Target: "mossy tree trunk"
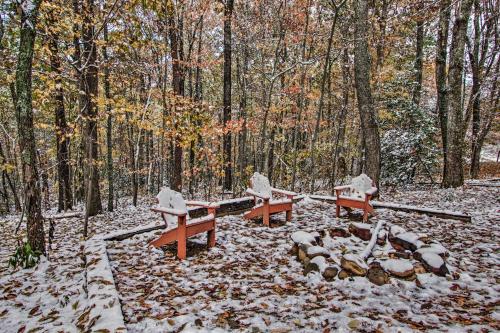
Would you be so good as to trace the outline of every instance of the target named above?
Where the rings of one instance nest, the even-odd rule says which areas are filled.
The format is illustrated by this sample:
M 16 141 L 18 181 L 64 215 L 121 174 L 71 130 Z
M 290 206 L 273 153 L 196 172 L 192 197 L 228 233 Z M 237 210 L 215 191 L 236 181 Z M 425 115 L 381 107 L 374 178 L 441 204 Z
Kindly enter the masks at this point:
M 19 6 L 19 10 L 21 14 L 20 27 L 20 39 L 15 83 L 17 100 L 16 107 L 16 119 L 18 128 L 19 144 L 25 200 L 24 208 L 27 221 L 27 236 L 28 242 L 33 250 L 38 250 L 45 254 L 45 238 L 43 224 L 43 218 L 41 210 L 41 199 L 39 177 L 36 161 L 37 161 L 37 152 L 33 121 L 32 94 L 32 65 L 36 32 L 35 28 L 41 0 L 36 0 L 32 1 L 22 1 Z

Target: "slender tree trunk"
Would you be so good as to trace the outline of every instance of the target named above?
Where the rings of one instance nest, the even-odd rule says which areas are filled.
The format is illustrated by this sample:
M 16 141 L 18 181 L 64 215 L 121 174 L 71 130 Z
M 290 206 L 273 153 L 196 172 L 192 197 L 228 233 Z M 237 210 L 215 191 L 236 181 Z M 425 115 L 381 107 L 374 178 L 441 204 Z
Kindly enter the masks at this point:
M 332 22 L 327 46 L 327 52 L 325 58 L 320 88 L 320 96 L 313 135 L 312 137 L 310 150 L 311 158 L 311 171 L 310 169 L 311 176 L 310 193 L 314 193 L 315 189 L 316 172 L 315 157 L 315 152 L 316 144 L 319 133 L 320 122 L 322 115 L 324 103 L 325 86 L 327 78 L 330 74 L 329 67 L 333 38 L 334 34 L 339 10 L 339 9 L 336 5 L 334 17 Z M 346 2 L 344 1 L 338 6 L 341 6 Z
M 423 19 L 417 20 L 416 43 L 416 51 L 414 67 L 415 80 L 415 84 L 413 90 L 413 100 L 414 104 L 418 106 L 420 104 L 422 85 L 423 58 L 423 53 L 424 31 L 424 23 Z
M 69 128 L 67 125 L 66 120 L 62 82 L 61 62 L 60 62 L 58 45 L 59 41 L 59 37 L 52 29 L 48 29 L 49 39 L 48 41 L 50 53 L 50 62 L 51 70 L 54 76 L 55 90 L 53 94 L 55 102 L 56 148 L 57 160 L 58 196 L 58 211 L 65 211 L 72 208 L 72 197 L 70 176 L 69 155 L 69 147 L 70 143 L 69 134 Z M 50 10 L 49 14 L 48 25 L 54 25 L 56 20 L 53 10 Z
M 21 204 L 17 190 L 8 172 L 4 170 L 3 172 L 3 176 L 7 182 L 8 185 L 12 193 L 12 194 L 14 201 L 16 211 L 18 212 L 22 211 Z M 1 163 L 3 164 L 8 162 L 7 158 L 3 150 L 3 148 L 0 141 L 0 151 Z M 17 101 L 16 104 L 17 106 Z
M 370 61 L 368 45 L 368 7 L 367 0 L 357 0 L 355 3 L 355 14 L 356 18 L 355 29 L 355 53 L 354 55 L 355 83 L 357 94 L 358 106 L 361 122 L 361 128 L 363 132 L 366 163 L 366 173 L 375 183 L 378 187 L 380 174 L 380 142 L 377 115 L 374 106 L 371 92 L 370 77 Z
M 292 140 L 293 141 L 292 146 L 293 159 L 292 160 L 292 181 L 291 188 L 293 192 L 295 190 L 297 169 L 298 150 L 299 132 L 299 125 L 301 121 L 302 113 L 304 109 L 305 99 L 305 89 L 306 73 L 306 69 L 307 68 L 303 67 L 301 73 L 299 82 L 300 88 L 300 92 L 298 96 L 297 102 L 298 112 L 294 122 L 295 125 L 293 129 Z M 311 0 L 307 2 L 304 30 L 301 48 L 301 60 L 303 63 L 306 59 L 307 38 L 309 26 L 310 14 Z
M 32 5 L 28 7 L 24 1 L 18 7 L 20 14 L 20 38 L 16 74 L 16 94 L 17 98 L 16 111 L 16 118 L 18 130 L 20 155 L 21 159 L 25 202 L 25 214 L 27 221 L 27 240 L 32 249 L 45 253 L 45 238 L 43 222 L 43 218 L 41 210 L 41 201 L 39 177 L 37 166 L 37 154 L 36 141 L 34 131 L 32 101 L 32 65 L 36 33 L 35 29 L 41 0 L 35 0 L 29 3 Z
M 96 102 L 98 95 L 98 71 L 96 62 L 97 60 L 97 47 L 95 43 L 95 36 L 93 20 L 95 13 L 95 6 L 93 0 L 84 0 L 82 8 L 84 17 L 82 29 L 83 51 L 82 55 L 85 66 L 82 68 L 83 84 L 85 95 L 82 113 L 86 121 L 85 131 L 86 143 L 87 170 L 86 174 L 88 178 L 87 188 L 88 212 L 88 216 L 94 216 L 102 211 L 102 205 L 100 195 L 99 183 L 98 156 L 98 130 L 97 126 L 98 110 Z
M 184 78 L 182 60 L 183 62 L 182 39 L 182 22 L 176 25 L 175 20 L 175 8 L 172 0 L 168 0 L 166 5 L 167 7 L 167 18 L 169 30 L 171 49 L 173 80 L 173 90 L 177 98 L 184 96 Z M 182 151 L 180 134 L 177 134 L 174 140 L 173 167 L 170 184 L 172 188 L 176 191 L 182 192 Z M 174 102 L 174 105 L 179 103 Z
M 242 122 L 242 128 L 239 134 L 238 139 L 238 144 L 239 152 L 238 150 L 239 162 L 239 170 L 240 184 L 244 184 L 240 181 L 246 178 L 245 172 L 247 164 L 247 83 L 248 61 L 249 54 L 247 45 L 243 42 L 242 49 L 243 47 L 242 54 L 241 66 L 239 61 L 237 61 L 238 66 L 237 69 L 237 74 L 239 85 L 239 117 Z
M 447 145 L 448 101 L 447 74 L 447 57 L 449 24 L 451 12 L 451 0 L 442 0 L 439 15 L 439 24 L 436 48 L 435 73 L 436 81 L 437 98 L 436 107 L 439 118 L 441 133 L 443 156 L 443 179 L 448 170 L 447 159 Z
M 224 9 L 224 50 L 223 99 L 223 124 L 225 129 L 231 120 L 231 74 L 232 56 L 231 39 L 232 35 L 231 26 L 234 0 L 225 0 Z M 225 131 L 223 138 L 223 153 L 224 175 L 224 191 L 232 191 L 232 168 L 231 161 L 232 139 L 231 132 Z
M 107 158 L 107 167 L 108 189 L 108 199 L 107 208 L 110 213 L 114 209 L 113 205 L 114 201 L 114 190 L 113 151 L 112 128 L 113 121 L 112 120 L 112 112 L 110 100 L 111 99 L 110 76 L 110 66 L 109 59 L 107 51 L 108 35 L 108 26 L 106 21 L 104 24 L 104 41 L 105 43 L 102 50 L 102 53 L 104 61 L 104 91 L 106 102 L 106 111 L 107 115 L 106 134 Z
M 81 33 L 79 23 L 82 17 L 81 6 L 81 0 L 72 0 L 73 12 L 74 13 L 72 30 L 73 36 L 73 44 L 74 52 L 72 56 L 72 63 L 75 70 L 76 77 L 75 80 L 78 93 L 78 108 L 80 113 L 83 114 L 85 103 L 85 91 L 82 70 L 81 45 L 80 41 Z M 74 169 L 74 176 L 72 185 L 76 187 L 74 193 L 74 197 L 77 201 L 84 200 L 85 194 L 85 163 L 84 159 L 86 155 L 85 139 L 83 137 L 79 144 L 79 150 L 77 154 L 77 165 Z M 84 132 L 84 123 L 81 127 L 81 131 Z
M 332 176 L 331 180 L 332 188 L 332 193 L 334 193 L 333 188 L 335 187 L 335 183 L 340 170 L 340 176 L 343 178 L 346 174 L 346 166 L 345 157 L 343 153 L 344 149 L 344 142 L 346 130 L 346 118 L 349 105 L 349 94 L 351 82 L 350 77 L 350 70 L 348 49 L 346 44 L 343 50 L 342 59 L 342 106 L 339 114 L 337 118 L 338 129 L 334 147 L 334 165 L 332 169 Z M 342 29 L 347 33 L 346 29 Z
M 449 97 L 448 110 L 447 143 L 447 157 L 448 171 L 444 174 L 443 183 L 443 187 L 455 187 L 462 186 L 464 181 L 463 166 L 463 137 L 462 133 L 463 123 L 462 91 L 463 68 L 465 44 L 467 36 L 467 27 L 472 6 L 474 0 L 464 0 L 459 3 L 459 10 L 456 17 L 453 29 L 453 33 L 450 51 L 449 85 L 450 89 Z

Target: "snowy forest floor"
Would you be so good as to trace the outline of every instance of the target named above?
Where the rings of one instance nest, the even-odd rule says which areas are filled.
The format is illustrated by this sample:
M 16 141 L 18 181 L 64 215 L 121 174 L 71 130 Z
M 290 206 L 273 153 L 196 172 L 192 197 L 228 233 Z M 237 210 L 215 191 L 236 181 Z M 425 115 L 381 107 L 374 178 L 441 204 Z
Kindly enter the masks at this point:
M 392 202 L 464 212 L 472 215 L 472 223 L 380 209 L 370 223 L 381 219 L 441 242 L 451 253 L 446 262 L 449 268 L 460 275 L 458 280 L 428 275 L 423 289 L 414 282 L 392 278 L 389 284 L 378 286 L 361 277 L 326 282 L 317 272 L 304 276 L 302 266 L 290 253 L 292 232 L 299 230 L 313 232 L 340 226 L 346 228 L 352 220 L 359 220 L 359 216 L 335 218 L 335 205 L 305 199 L 295 205 L 292 222 L 285 223 L 284 216 L 273 217 L 273 228 L 265 228 L 259 223 L 246 221 L 240 216 L 228 216 L 217 219 L 217 246 L 208 252 L 204 234 L 188 241 L 188 259 L 180 263 L 175 257 L 175 245 L 159 250 L 148 249 L 147 243 L 159 235 L 161 231 L 146 233 L 121 241 L 107 241 L 108 255 L 128 332 L 150 332 L 235 330 L 255 332 L 321 331 L 340 330 L 375 331 L 422 330 L 457 331 L 495 331 L 500 329 L 499 286 L 500 187 L 465 186 L 454 190 L 385 190 L 381 199 Z M 69 331 L 91 330 L 87 311 L 93 302 L 86 297 L 85 272 L 81 218 L 55 219 L 55 232 L 48 261 L 44 258 L 36 269 L 13 271 L 6 265 L 16 246 L 14 231 L 20 216 L 10 216 L 0 220 L 0 324 L 2 332 Z M 146 200 L 138 207 L 125 205 L 112 213 L 106 213 L 91 219 L 90 233 L 100 235 L 162 221 L 160 216 L 149 211 L 151 200 Z M 346 247 L 362 249 L 366 242 L 351 237 Z M 331 262 L 339 262 L 340 249 L 331 249 Z

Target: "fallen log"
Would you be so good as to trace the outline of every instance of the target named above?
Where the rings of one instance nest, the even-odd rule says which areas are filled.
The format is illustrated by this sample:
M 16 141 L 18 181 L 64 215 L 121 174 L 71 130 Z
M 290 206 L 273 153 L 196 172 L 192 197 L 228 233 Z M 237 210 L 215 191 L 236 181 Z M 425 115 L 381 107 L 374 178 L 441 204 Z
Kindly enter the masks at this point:
M 68 213 L 63 213 L 46 216 L 45 219 L 51 219 L 55 220 L 67 218 L 76 218 L 81 217 L 81 213 L 79 212 L 70 212 Z
M 467 222 L 471 222 L 471 216 L 460 212 L 455 212 L 447 210 L 442 210 L 431 208 L 421 207 L 377 201 L 372 201 L 371 203 L 375 209 L 388 209 L 398 211 L 402 211 L 410 213 L 418 213 L 436 217 L 444 219 L 448 219 L 459 220 Z M 336 197 L 330 196 L 311 195 L 310 197 L 311 199 L 330 203 L 336 203 Z
M 235 199 L 221 201 L 216 203 L 220 205 L 216 212 L 216 217 L 220 217 L 228 215 L 238 215 L 251 208 L 255 205 L 254 201 L 252 197 L 244 197 Z M 134 236 L 140 234 L 163 229 L 167 226 L 163 224 L 155 225 L 143 226 L 130 230 L 120 231 L 111 233 L 103 237 L 104 240 L 109 241 L 120 241 Z M 206 215 L 208 213 L 206 208 L 201 208 L 197 207 L 188 209 L 189 218 L 197 218 Z
M 219 207 L 216 211 L 216 217 L 221 217 L 229 215 L 238 215 L 252 208 L 255 204 L 253 197 L 245 197 L 241 198 L 237 198 L 218 202 Z M 120 231 L 111 233 L 102 238 L 106 241 L 121 241 L 139 234 L 145 233 L 157 230 L 165 229 L 164 223 L 159 225 L 142 226 L 131 230 Z M 195 208 L 189 208 L 188 213 L 190 218 L 197 218 L 206 215 L 208 213 L 206 208 L 201 208 L 197 207 Z M 292 200 L 295 202 L 302 200 L 306 196 L 302 195 L 298 195 Z
M 110 233 L 103 237 L 104 242 L 105 241 L 121 241 L 143 233 L 151 232 L 152 231 L 164 229 L 166 228 L 165 224 L 158 224 L 160 225 L 155 225 L 143 226 L 130 230 L 123 230 Z

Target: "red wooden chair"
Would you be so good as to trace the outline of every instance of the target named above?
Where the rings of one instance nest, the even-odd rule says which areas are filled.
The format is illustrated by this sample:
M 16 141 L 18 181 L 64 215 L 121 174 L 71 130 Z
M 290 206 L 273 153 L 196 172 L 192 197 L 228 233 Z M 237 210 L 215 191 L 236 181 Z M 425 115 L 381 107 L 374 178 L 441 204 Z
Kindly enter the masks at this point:
M 373 181 L 369 177 L 362 173 L 361 175 L 352 179 L 352 184 L 335 187 L 336 195 L 336 216 L 339 218 L 341 206 L 349 212 L 350 212 L 352 208 L 362 209 L 364 211 L 363 218 L 364 223 L 368 220 L 368 214 L 374 214 L 373 206 L 369 203 L 373 196 L 378 190 L 374 185 Z
M 271 187 L 268 178 L 256 172 L 250 179 L 250 188 L 246 189 L 246 193 L 254 197 L 256 205 L 249 211 L 244 214 L 244 218 L 250 219 L 262 216 L 264 225 L 270 226 L 270 215 L 282 212 L 286 212 L 286 221 L 290 221 L 292 217 L 292 210 L 293 198 L 297 193 L 289 191 L 273 188 Z M 286 197 L 286 199 L 273 200 L 273 194 L 279 194 Z
M 208 248 L 215 246 L 216 241 L 215 234 L 215 216 L 216 210 L 219 206 L 213 203 L 194 201 L 185 201 L 182 197 L 181 193 L 174 191 L 169 188 L 164 187 L 157 196 L 158 203 L 158 207 L 154 207 L 150 209 L 161 214 L 167 227 L 169 223 L 177 223 L 177 227 L 164 232 L 159 238 L 149 244 L 155 247 L 160 247 L 177 241 L 177 257 L 182 260 L 186 258 L 186 250 L 187 238 L 203 232 L 207 232 L 207 244 Z M 207 208 L 209 214 L 198 219 L 189 220 L 188 218 L 187 206 L 195 206 Z

